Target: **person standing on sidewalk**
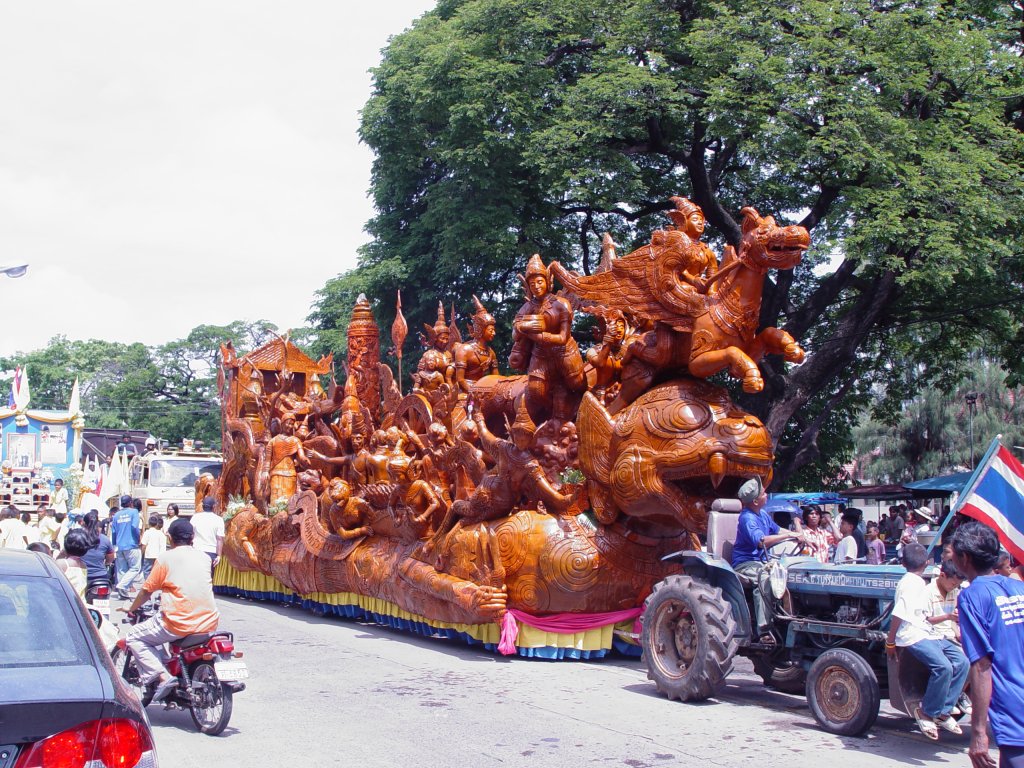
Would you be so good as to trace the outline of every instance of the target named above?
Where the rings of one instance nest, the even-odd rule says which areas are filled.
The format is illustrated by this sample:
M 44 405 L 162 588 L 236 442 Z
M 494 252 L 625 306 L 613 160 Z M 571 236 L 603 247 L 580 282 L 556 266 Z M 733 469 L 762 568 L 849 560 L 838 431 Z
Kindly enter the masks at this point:
M 191 520 L 195 534 L 195 541 L 194 546 L 208 555 L 211 560 L 211 575 L 220 559 L 225 535 L 225 528 L 223 519 L 215 510 L 215 499 L 211 496 L 206 496 L 202 502 L 202 511 L 194 514 Z
M 133 507 L 131 496 L 125 495 L 120 498 L 121 508 L 115 513 L 111 521 L 111 536 L 116 552 L 116 591 L 121 599 L 128 599 L 129 591 L 142 571 L 142 558 L 140 546 L 141 536 L 141 518 L 138 510 Z
M 968 522 L 957 528 L 952 540 L 954 563 L 970 582 L 970 586 L 960 592 L 957 602 L 963 648 L 970 662 L 969 693 L 972 705 L 969 755 L 974 768 L 993 768 L 997 765 L 989 753 L 988 725 L 989 721 L 1000 752 L 999 768 L 1024 768 L 1024 628 L 1024 583 L 994 573 L 1000 550 L 998 537 L 993 530 L 978 522 Z

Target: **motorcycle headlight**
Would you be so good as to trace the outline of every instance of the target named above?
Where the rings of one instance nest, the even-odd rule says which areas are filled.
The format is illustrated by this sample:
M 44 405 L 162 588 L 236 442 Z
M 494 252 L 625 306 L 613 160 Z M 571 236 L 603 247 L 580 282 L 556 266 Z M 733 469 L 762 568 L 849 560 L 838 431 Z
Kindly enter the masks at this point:
M 781 600 L 787 589 L 788 573 L 788 569 L 783 565 L 777 561 L 773 561 L 770 566 L 769 571 L 769 581 L 772 594 L 776 600 Z

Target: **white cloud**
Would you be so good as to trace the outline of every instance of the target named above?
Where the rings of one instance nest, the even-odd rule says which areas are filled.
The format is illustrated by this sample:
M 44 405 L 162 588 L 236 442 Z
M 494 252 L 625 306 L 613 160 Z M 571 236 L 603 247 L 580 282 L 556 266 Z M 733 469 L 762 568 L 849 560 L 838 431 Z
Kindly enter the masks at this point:
M 30 262 L 29 275 L 16 281 L 0 278 L 1 354 L 38 347 L 57 334 L 157 343 L 179 337 L 198 324 L 265 318 L 286 328 L 303 324 L 315 291 L 331 276 L 354 265 L 356 248 L 367 240 L 362 228 L 373 212 L 368 196 L 371 155 L 357 140 L 358 112 L 370 94 L 369 68 L 376 65 L 386 42 L 434 4 L 429 0 L 398 0 L 362 6 L 335 2 L 185 2 L 168 5 L 109 0 L 105 2 L 5 4 L 0 15 L 0 173 L 0 265 Z

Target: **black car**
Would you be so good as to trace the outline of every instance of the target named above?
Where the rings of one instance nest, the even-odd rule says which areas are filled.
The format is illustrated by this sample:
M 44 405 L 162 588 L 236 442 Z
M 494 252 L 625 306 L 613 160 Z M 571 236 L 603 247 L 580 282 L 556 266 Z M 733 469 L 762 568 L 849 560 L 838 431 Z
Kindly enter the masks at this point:
M 0 549 L 0 768 L 115 768 L 155 768 L 158 764 L 149 721 L 137 697 L 118 676 L 100 640 L 92 616 L 51 557 L 33 552 Z

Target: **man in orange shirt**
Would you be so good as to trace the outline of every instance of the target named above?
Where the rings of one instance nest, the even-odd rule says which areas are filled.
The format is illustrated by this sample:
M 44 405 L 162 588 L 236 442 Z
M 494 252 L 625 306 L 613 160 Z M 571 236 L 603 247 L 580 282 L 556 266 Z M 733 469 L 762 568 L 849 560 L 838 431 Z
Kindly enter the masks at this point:
M 152 701 L 161 701 L 175 688 L 177 680 L 166 672 L 164 662 L 166 655 L 163 645 L 191 634 L 213 632 L 217 628 L 219 616 L 214 597 L 209 558 L 204 552 L 193 548 L 194 528 L 188 520 L 178 518 L 167 528 L 172 548 L 157 558 L 150 574 L 128 611 L 135 612 L 156 592 L 161 592 L 161 613 L 131 628 L 126 635 L 127 645 L 135 656 L 141 679 L 145 685 L 155 681 L 159 683 Z

